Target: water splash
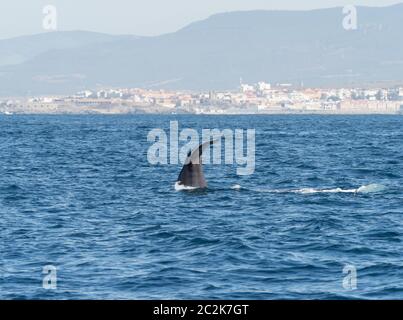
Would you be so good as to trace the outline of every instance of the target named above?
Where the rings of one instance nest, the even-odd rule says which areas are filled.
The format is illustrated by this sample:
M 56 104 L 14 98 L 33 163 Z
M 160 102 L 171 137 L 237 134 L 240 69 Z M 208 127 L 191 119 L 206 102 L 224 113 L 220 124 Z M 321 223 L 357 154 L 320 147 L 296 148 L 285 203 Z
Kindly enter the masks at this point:
M 179 184 L 179 182 L 176 182 L 174 187 L 176 191 L 187 191 L 199 189 L 196 187 L 187 186 Z

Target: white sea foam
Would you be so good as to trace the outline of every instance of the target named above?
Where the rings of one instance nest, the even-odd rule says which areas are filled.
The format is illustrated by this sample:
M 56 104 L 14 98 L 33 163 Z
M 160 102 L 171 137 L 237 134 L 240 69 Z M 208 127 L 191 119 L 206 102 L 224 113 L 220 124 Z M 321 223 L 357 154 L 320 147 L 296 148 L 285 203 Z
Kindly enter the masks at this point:
M 381 192 L 385 190 L 387 188 L 383 185 L 379 184 L 372 184 L 364 186 L 358 188 L 357 192 L 360 193 L 372 193 Z
M 358 188 L 352 189 L 335 188 L 329 189 L 312 188 L 290 189 L 261 189 L 263 188 L 255 189 L 249 189 L 253 191 L 265 193 L 288 193 L 307 194 L 307 195 L 311 194 L 326 193 L 352 193 L 350 194 L 362 193 L 364 194 L 382 192 L 387 188 L 385 186 L 378 184 L 371 184 L 369 185 L 365 185 Z M 241 189 L 241 186 L 237 185 L 237 189 Z M 231 189 L 234 189 L 234 185 Z
M 231 186 L 231 190 L 248 190 L 257 192 L 268 193 L 290 193 L 303 194 L 310 195 L 308 194 L 329 193 L 348 193 L 355 194 L 360 193 L 365 194 L 382 192 L 387 188 L 383 185 L 379 184 L 371 184 L 362 186 L 358 188 L 352 189 L 335 188 L 329 189 L 311 188 L 289 189 L 275 189 L 253 188 L 254 189 L 245 188 L 238 184 Z M 199 189 L 196 187 L 185 186 L 176 182 L 174 187 L 176 191 L 186 191 Z
M 375 193 L 384 191 L 386 188 L 385 186 L 378 184 L 371 184 L 369 185 L 365 185 L 360 187 L 356 189 L 344 189 L 340 188 L 328 189 L 323 189 L 307 188 L 301 189 L 294 191 L 297 193 L 305 194 L 326 193 Z
M 174 187 L 176 191 L 183 191 L 196 190 L 197 188 L 195 187 L 187 186 L 179 184 L 179 182 L 176 182 Z
M 298 190 L 292 191 L 296 193 L 306 194 L 325 193 L 357 193 L 358 189 L 344 189 L 340 188 L 328 189 L 323 189 L 307 188 L 303 188 Z

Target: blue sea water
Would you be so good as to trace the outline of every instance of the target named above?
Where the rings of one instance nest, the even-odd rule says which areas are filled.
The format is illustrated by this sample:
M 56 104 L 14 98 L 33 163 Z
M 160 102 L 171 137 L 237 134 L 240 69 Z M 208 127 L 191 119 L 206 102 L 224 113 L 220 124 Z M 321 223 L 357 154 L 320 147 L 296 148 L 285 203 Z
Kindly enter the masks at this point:
M 394 299 L 403 299 L 403 117 L 389 116 L 96 116 L 0 116 L 0 227 L 1 265 L 0 298 L 7 299 Z M 205 172 L 210 188 L 202 192 L 177 192 L 174 187 L 181 165 L 152 166 L 147 161 L 147 133 L 154 128 L 169 129 L 170 120 L 178 120 L 181 128 L 256 129 L 256 173 L 250 176 L 236 176 L 236 165 L 206 165 Z M 47 264 L 57 267 L 57 290 L 47 290 L 42 287 L 43 269 Z M 357 289 L 343 287 L 343 269 L 347 264 L 357 269 Z

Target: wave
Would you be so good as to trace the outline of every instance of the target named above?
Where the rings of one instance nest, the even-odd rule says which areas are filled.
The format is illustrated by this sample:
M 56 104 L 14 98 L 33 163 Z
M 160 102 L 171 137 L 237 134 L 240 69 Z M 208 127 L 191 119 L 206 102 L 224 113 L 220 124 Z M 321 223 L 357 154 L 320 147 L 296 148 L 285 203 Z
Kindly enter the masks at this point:
M 383 185 L 379 184 L 368 184 L 370 185 L 365 185 L 358 188 L 352 189 L 335 188 L 329 189 L 308 188 L 294 189 L 261 189 L 263 188 L 255 189 L 250 189 L 242 187 L 239 185 L 235 185 L 230 188 L 234 190 L 239 190 L 244 189 L 257 192 L 270 193 L 286 193 L 307 194 L 330 193 L 348 193 L 355 194 L 360 193 L 365 194 L 383 192 L 387 188 Z

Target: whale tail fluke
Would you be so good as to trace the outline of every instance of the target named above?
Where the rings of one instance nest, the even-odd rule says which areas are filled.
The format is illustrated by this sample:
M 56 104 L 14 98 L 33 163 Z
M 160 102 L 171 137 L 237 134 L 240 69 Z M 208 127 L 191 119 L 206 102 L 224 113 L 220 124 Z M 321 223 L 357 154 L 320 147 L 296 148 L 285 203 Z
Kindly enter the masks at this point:
M 214 144 L 218 140 L 212 140 L 202 144 L 197 148 L 192 151 L 189 151 L 187 158 L 178 178 L 177 185 L 182 186 L 186 188 L 207 188 L 207 183 L 203 172 L 202 161 L 202 155 L 204 150 Z

